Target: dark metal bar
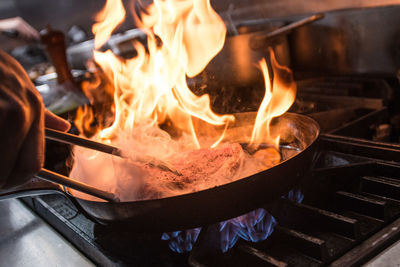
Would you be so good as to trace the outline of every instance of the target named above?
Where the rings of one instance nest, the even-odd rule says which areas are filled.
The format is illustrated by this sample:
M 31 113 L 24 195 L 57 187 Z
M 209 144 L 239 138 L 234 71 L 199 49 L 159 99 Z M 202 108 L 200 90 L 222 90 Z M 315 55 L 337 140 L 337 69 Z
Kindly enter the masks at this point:
M 382 220 L 388 219 L 388 212 L 386 202 L 374 199 L 360 195 L 342 191 L 339 191 L 335 193 L 336 202 L 340 207 L 342 209 L 352 211 L 376 218 Z
M 106 153 L 118 156 L 121 156 L 121 152 L 119 148 L 101 143 L 99 142 L 93 141 L 89 139 L 81 137 L 71 134 L 51 129 L 47 128 L 45 130 L 46 139 L 47 139 L 64 143 L 74 145 L 76 145 L 103 152 Z
M 284 267 L 289 266 L 289 264 L 280 260 L 277 259 L 271 256 L 266 254 L 266 253 L 247 245 L 240 245 L 238 249 L 238 251 L 245 252 L 243 253 L 249 254 L 261 260 L 261 266 L 269 266 Z M 246 266 L 249 262 L 243 262 Z
M 45 129 L 46 139 L 47 139 L 64 143 L 84 147 L 98 151 L 110 154 L 117 156 L 122 157 L 122 152 L 119 148 L 109 145 L 108 145 L 75 135 L 59 131 L 47 128 Z M 168 163 L 152 157 L 146 156 L 138 156 L 137 160 L 143 163 L 148 164 L 153 167 L 159 168 L 163 170 L 171 172 L 179 176 L 183 175 L 175 169 L 175 167 Z
M 293 248 L 311 257 L 324 262 L 328 261 L 328 252 L 326 246 L 325 241 L 315 237 L 310 236 L 306 234 L 290 229 L 277 225 L 274 230 L 275 236 L 279 236 L 279 237 L 293 245 Z
M 345 165 L 341 166 L 327 167 L 314 169 L 312 172 L 314 177 L 338 177 L 343 176 L 347 174 L 352 174 L 356 173 L 360 175 L 366 174 L 364 175 L 366 175 L 371 172 L 372 172 L 376 165 L 376 163 L 371 161 L 369 162 L 370 161 L 366 162 L 356 163 L 352 163 Z
M 316 14 L 309 17 L 307 17 L 298 21 L 294 22 L 282 27 L 277 30 L 270 33 L 266 35 L 266 38 L 269 38 L 288 33 L 294 29 L 298 28 L 299 27 L 304 26 L 311 23 L 321 19 L 325 17 L 325 14 L 321 13 L 320 14 Z
M 354 138 L 346 137 L 341 137 L 334 135 L 326 134 L 322 134 L 320 138 L 320 143 L 321 147 L 325 149 L 354 155 L 362 156 L 379 160 L 386 160 L 400 162 L 400 146 L 398 145 L 376 142 Z
M 340 103 L 345 106 L 350 107 L 364 108 L 368 109 L 377 110 L 387 110 L 384 106 L 383 100 L 378 98 L 363 98 L 352 96 L 338 96 L 318 94 L 306 93 L 301 93 L 301 96 L 307 99 L 312 99 L 318 103 Z
M 396 221 L 384 228 L 362 243 L 358 246 L 353 249 L 340 258 L 333 262 L 330 266 L 334 267 L 345 266 L 351 267 L 352 266 L 360 266 L 379 253 L 394 242 L 398 240 L 400 236 L 400 219 L 397 219 Z
M 345 124 L 337 129 L 330 132 L 330 133 L 338 135 L 354 137 L 365 138 L 370 138 L 370 126 L 376 123 L 382 123 L 386 122 L 386 118 L 388 117 L 388 111 L 386 107 L 369 113 L 357 119 Z
M 363 192 L 394 199 L 396 200 L 400 200 L 400 185 L 399 181 L 392 181 L 388 178 L 382 177 L 371 177 L 365 176 L 367 177 L 362 177 L 361 182 L 361 188 Z
M 325 229 L 352 239 L 358 239 L 360 236 L 360 226 L 358 221 L 352 218 L 347 217 L 325 210 L 307 205 L 303 204 L 300 204 L 286 200 L 280 200 L 287 203 L 284 204 L 285 210 L 292 214 L 298 218 L 303 222 L 302 224 L 310 226 L 313 230 Z
M 400 180 L 400 165 L 395 163 L 389 163 L 379 162 L 378 164 L 377 162 L 374 172 L 374 174 L 378 176 L 390 177 L 392 179 Z
M 321 13 L 322 14 L 316 14 L 311 16 L 292 23 L 291 23 L 276 30 L 261 36 L 257 36 L 253 38 L 250 41 L 250 45 L 252 49 L 260 49 L 264 47 L 265 47 L 265 43 L 268 39 L 287 34 L 291 32 L 293 30 L 300 27 L 321 19 L 325 17 L 325 15 Z
M 43 169 L 35 176 L 38 178 L 49 181 L 57 183 L 65 186 L 79 191 L 99 198 L 106 200 L 110 202 L 119 202 L 119 200 L 114 194 L 101 190 L 80 182 L 74 180 L 67 177 L 51 171 L 44 169 Z

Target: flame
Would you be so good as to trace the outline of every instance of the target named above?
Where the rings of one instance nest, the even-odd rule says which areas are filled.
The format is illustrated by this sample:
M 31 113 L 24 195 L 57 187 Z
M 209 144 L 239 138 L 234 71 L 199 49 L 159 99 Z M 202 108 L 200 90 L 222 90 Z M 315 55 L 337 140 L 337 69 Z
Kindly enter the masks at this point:
M 148 158 L 160 160 L 168 163 L 173 162 L 175 154 L 177 165 L 182 164 L 182 158 L 187 151 L 207 147 L 196 152 L 207 153 L 226 152 L 221 153 L 232 161 L 228 165 L 226 160 L 219 165 L 223 172 L 215 171 L 216 177 L 211 181 L 203 179 L 201 188 L 224 182 L 232 181 L 259 170 L 259 161 L 264 161 L 264 167 L 270 167 L 280 162 L 280 154 L 272 149 L 267 149 L 251 156 L 245 153 L 238 143 L 217 147 L 219 143 L 224 141 L 225 133 L 235 120 L 234 115 L 218 115 L 211 110 L 209 95 L 196 96 L 189 88 L 186 82 L 187 77 L 193 77 L 200 73 L 222 48 L 225 41 L 226 29 L 223 21 L 212 8 L 209 0 L 156 0 L 139 16 L 134 16 L 147 37 L 147 43 L 133 42 L 138 55 L 129 59 L 124 59 L 117 56 L 110 50 L 93 52 L 94 61 L 101 69 L 100 78 L 83 84 L 83 90 L 90 99 L 93 110 L 83 108 L 79 111 L 75 122 L 82 132 L 89 135 L 96 140 L 122 148 L 124 159 L 81 148 L 75 148 L 75 163 L 69 175 L 106 191 L 126 194 L 122 199 L 131 200 L 152 197 L 151 187 L 146 188 L 153 180 L 160 189 L 164 189 L 163 180 L 155 176 L 150 178 L 151 172 L 137 163 L 137 158 Z M 283 114 L 294 101 L 296 89 L 290 70 L 278 64 L 272 51 L 271 59 L 274 75 L 272 83 L 265 59 L 259 63 L 264 75 L 266 90 L 264 99 L 259 109 L 252 134 L 250 145 L 257 146 L 263 143 L 273 143 L 276 148 L 279 144 L 279 136 L 271 132 L 270 127 L 272 119 Z M 102 47 L 112 33 L 125 19 L 126 12 L 121 0 L 107 0 L 105 7 L 96 17 L 97 22 L 93 27 L 96 48 Z M 216 127 L 218 134 L 212 134 L 207 140 L 199 139 L 195 131 L 195 126 L 200 121 Z M 163 124 L 177 131 L 179 138 L 175 139 L 160 127 Z M 250 157 L 248 168 L 244 170 L 240 169 Z M 104 88 L 104 93 L 97 91 L 98 87 Z M 193 174 L 186 174 L 185 180 L 190 178 Z M 103 86 L 104 79 L 111 85 Z M 250 131 L 243 135 L 250 135 Z
M 270 49 L 271 64 L 274 75 L 273 81 L 271 84 L 271 76 L 265 59 L 263 59 L 258 63 L 261 69 L 264 77 L 265 87 L 265 94 L 262 102 L 259 108 L 256 118 L 250 142 L 250 145 L 257 146 L 263 143 L 271 143 L 277 148 L 279 147 L 280 135 L 273 136 L 270 129 L 270 125 L 273 118 L 280 116 L 288 110 L 295 100 L 297 86 L 294 81 L 292 73 L 290 69 L 278 63 L 272 49 Z
M 211 110 L 209 95 L 196 96 L 188 87 L 185 77 L 193 77 L 202 71 L 211 60 L 222 48 L 225 42 L 226 28 L 224 22 L 212 8 L 209 0 L 157 0 L 143 11 L 140 17 L 133 16 L 147 35 L 147 47 L 136 41 L 134 45 L 138 53 L 136 57 L 127 60 L 117 57 L 109 50 L 105 52 L 94 51 L 95 62 L 101 67 L 107 78 L 113 83 L 114 113 L 114 122 L 108 127 L 101 129 L 98 135 L 98 139 L 109 141 L 115 139 L 122 133 L 132 132 L 134 128 L 146 121 L 161 124 L 168 120 L 177 128 L 189 133 L 192 137 L 195 147 L 201 147 L 194 129 L 193 118 L 198 118 L 212 125 L 225 126 L 225 130 L 234 119 L 233 115 L 217 115 Z M 274 53 L 270 49 L 270 55 L 274 79 L 272 79 L 265 58 L 258 63 L 264 75 L 265 85 L 265 96 L 259 108 L 250 141 L 250 145 L 257 147 L 262 143 L 271 143 L 277 148 L 279 144 L 280 135 L 272 136 L 270 126 L 272 119 L 285 113 L 294 101 L 296 90 L 291 71 L 277 62 Z M 126 12 L 121 0 L 108 0 L 104 8 L 96 17 L 97 23 L 92 27 L 95 38 L 96 47 L 103 45 L 115 29 L 125 18 Z M 217 146 L 224 138 L 225 131 L 222 135 L 216 138 L 214 143 L 211 147 Z M 78 124 L 82 124 L 83 115 L 79 113 Z M 162 40 L 161 46 L 157 38 Z
M 273 232 L 276 224 L 277 224 L 276 220 L 269 212 L 262 208 L 258 209 L 232 219 L 221 222 L 218 224 L 220 235 L 220 241 L 221 251 L 224 253 L 233 247 L 240 238 L 246 241 L 255 242 L 265 241 Z M 177 231 L 169 233 L 164 233 L 161 237 L 162 240 L 168 240 L 170 249 L 175 252 L 180 253 L 186 253 L 191 251 L 199 236 L 202 229 L 201 227 L 197 228 L 181 231 Z
M 226 125 L 235 119 L 230 115 L 217 115 L 211 110 L 209 96 L 205 95 L 198 97 L 187 87 L 186 77 L 192 77 L 200 73 L 217 53 L 222 49 L 225 39 L 226 29 L 223 21 L 212 8 L 209 1 L 199 0 L 157 0 L 142 15 L 142 26 L 148 37 L 147 46 L 148 53 L 142 43 L 136 41 L 135 46 L 138 53 L 137 57 L 127 60 L 119 58 L 110 51 L 102 52 L 94 51 L 94 60 L 99 64 L 109 80 L 113 82 L 114 88 L 115 120 L 110 127 L 101 130 L 98 137 L 109 140 L 118 137 L 121 132 L 128 132 L 138 125 L 146 121 L 154 121 L 160 124 L 169 119 L 177 128 L 189 132 L 196 147 L 201 148 L 194 129 L 192 118 L 195 117 L 214 125 Z M 120 0 L 108 0 L 104 9 L 96 18 L 101 21 L 94 25 L 93 30 L 95 37 L 96 48 L 102 45 L 112 32 L 121 22 L 125 16 L 125 11 Z M 157 36 L 162 40 L 162 45 L 157 44 Z M 214 145 L 224 137 L 217 137 Z
M 116 27 L 118 26 L 124 21 L 126 14 L 123 4 L 121 0 L 112 0 L 107 2 L 103 9 L 96 15 L 95 20 L 97 23 L 93 25 L 92 31 L 95 35 L 95 48 L 97 49 L 101 47 L 109 38 Z
M 93 111 L 86 106 L 82 107 L 84 108 L 78 108 L 77 112 L 76 113 L 76 119 L 82 121 L 82 123 L 76 124 L 77 127 L 80 133 L 84 133 L 89 129 L 91 128 L 90 124 L 94 119 Z

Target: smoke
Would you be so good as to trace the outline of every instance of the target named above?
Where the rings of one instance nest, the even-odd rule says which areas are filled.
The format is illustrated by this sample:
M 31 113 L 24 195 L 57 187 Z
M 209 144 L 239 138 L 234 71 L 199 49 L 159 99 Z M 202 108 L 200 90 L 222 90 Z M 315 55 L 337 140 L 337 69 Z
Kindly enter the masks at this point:
M 122 133 L 112 142 L 117 146 L 123 148 L 121 157 L 110 155 L 84 148 L 74 147 L 74 164 L 70 176 L 95 187 L 115 194 L 123 201 L 132 201 L 167 197 L 194 192 L 225 184 L 253 174 L 273 165 L 268 159 L 255 157 L 246 152 L 238 142 L 225 142 L 214 148 L 208 148 L 196 149 L 191 137 L 184 133 L 178 139 L 174 139 L 165 131 L 161 129 L 154 123 L 147 123 L 135 128 L 132 135 L 126 136 Z M 164 162 L 175 167 L 183 175 L 178 175 L 170 171 L 160 168 L 155 164 L 148 164 L 157 161 Z M 207 137 L 200 138 L 201 143 L 208 143 Z M 83 194 L 75 192 L 77 197 L 89 198 Z
M 181 133 L 176 137 L 172 138 L 170 134 L 151 121 L 134 128 L 128 137 L 122 130 L 112 141 L 114 145 L 123 148 L 121 157 L 111 155 L 79 147 L 74 147 L 74 157 L 75 161 L 70 176 L 83 182 L 105 191 L 113 193 L 123 201 L 132 201 L 162 198 L 195 192 L 222 185 L 247 177 L 274 166 L 280 162 L 294 156 L 301 151 L 305 142 L 300 142 L 304 132 L 300 136 L 287 134 L 284 130 L 296 133 L 292 120 L 285 118 L 274 124 L 282 133 L 282 140 L 295 144 L 295 150 L 288 146 L 282 146 L 279 152 L 270 146 L 260 146 L 259 150 L 250 154 L 243 148 L 242 144 L 246 144 L 250 138 L 252 121 L 248 116 L 244 116 L 245 121 L 240 119 L 227 130 L 224 141 L 214 148 L 205 148 L 197 149 L 190 135 L 186 133 Z M 205 144 L 209 144 L 216 132 L 224 130 L 208 127 L 201 123 L 195 125 L 199 130 L 199 142 Z M 181 175 L 174 173 L 163 168 L 159 168 L 154 162 L 163 162 L 174 167 Z M 87 199 L 94 199 L 82 193 L 74 192 L 75 196 Z M 99 135 L 94 138 L 101 142 Z

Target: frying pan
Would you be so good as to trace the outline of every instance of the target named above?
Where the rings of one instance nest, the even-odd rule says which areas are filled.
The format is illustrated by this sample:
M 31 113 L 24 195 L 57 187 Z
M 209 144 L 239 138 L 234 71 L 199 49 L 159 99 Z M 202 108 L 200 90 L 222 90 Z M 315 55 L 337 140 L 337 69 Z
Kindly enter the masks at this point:
M 57 192 L 62 193 L 70 199 L 85 215 L 99 223 L 119 227 L 125 227 L 142 232 L 159 232 L 193 228 L 238 216 L 262 206 L 266 203 L 283 195 L 293 188 L 310 167 L 313 159 L 315 144 L 319 134 L 319 126 L 313 119 L 299 114 L 287 113 L 273 121 L 272 131 L 279 131 L 281 135 L 281 140 L 284 144 L 282 148 L 294 151 L 293 155 L 286 158 L 276 166 L 230 183 L 204 190 L 182 195 L 158 199 L 124 202 L 104 202 L 88 200 L 75 197 L 60 185 L 37 179 L 29 182 L 12 191 L 0 193 L 0 199 L 45 194 Z M 236 115 L 238 128 L 243 127 L 240 123 L 256 117 L 254 113 L 245 113 Z M 240 141 L 244 134 L 240 134 L 229 139 Z

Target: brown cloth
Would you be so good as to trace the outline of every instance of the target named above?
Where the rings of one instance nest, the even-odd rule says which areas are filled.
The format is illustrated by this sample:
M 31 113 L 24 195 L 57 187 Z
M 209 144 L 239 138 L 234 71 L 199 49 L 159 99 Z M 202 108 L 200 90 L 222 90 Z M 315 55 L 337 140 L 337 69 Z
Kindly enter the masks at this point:
M 0 166 L 0 188 L 5 189 L 21 184 L 28 180 L 33 174 L 39 171 L 42 166 L 44 158 L 44 116 L 45 110 L 40 95 L 24 70 L 17 61 L 2 51 L 0 51 L 0 151 L 1 155 Z

